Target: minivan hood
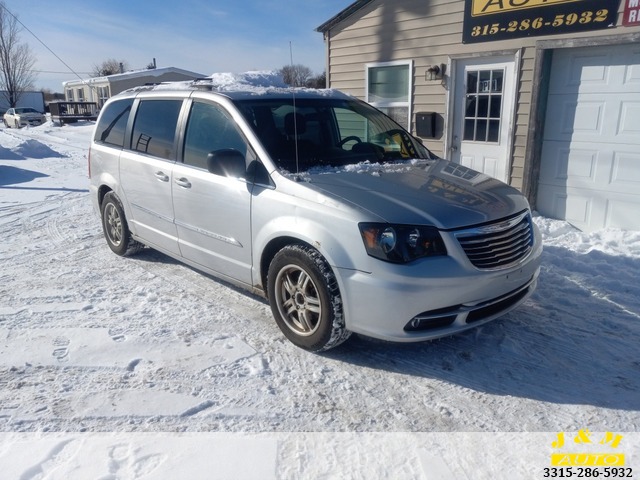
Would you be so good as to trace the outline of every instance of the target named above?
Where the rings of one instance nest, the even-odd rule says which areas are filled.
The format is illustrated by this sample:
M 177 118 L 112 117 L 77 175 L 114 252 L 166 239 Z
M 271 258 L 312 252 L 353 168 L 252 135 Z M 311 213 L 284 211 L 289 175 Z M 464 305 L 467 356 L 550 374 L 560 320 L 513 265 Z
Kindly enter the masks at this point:
M 339 199 L 359 209 L 368 211 L 382 221 L 390 223 L 432 225 L 442 229 L 452 229 L 490 222 L 521 212 L 529 207 L 528 202 L 519 191 L 487 175 L 445 160 L 412 160 L 414 161 L 389 164 L 361 164 L 345 168 L 327 169 L 297 176 L 302 182 L 306 181 L 309 187 L 325 195 Z

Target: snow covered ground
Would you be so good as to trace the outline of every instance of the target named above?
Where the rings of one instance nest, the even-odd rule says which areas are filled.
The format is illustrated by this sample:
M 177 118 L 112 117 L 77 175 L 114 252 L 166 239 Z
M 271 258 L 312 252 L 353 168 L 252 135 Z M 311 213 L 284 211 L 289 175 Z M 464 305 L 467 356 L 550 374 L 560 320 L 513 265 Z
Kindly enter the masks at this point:
M 6 479 L 261 478 L 394 478 L 411 479 L 542 478 L 557 432 L 615 432 L 624 434 L 627 465 L 640 469 L 640 354 L 640 232 L 607 230 L 585 235 L 562 221 L 535 218 L 546 242 L 538 291 L 523 306 L 499 320 L 457 336 L 423 344 L 395 345 L 356 336 L 343 346 L 320 356 L 296 348 L 281 335 L 264 301 L 197 272 L 149 249 L 134 258 L 119 258 L 108 249 L 87 192 L 87 153 L 92 124 L 82 123 L 62 127 L 51 124 L 19 130 L 0 128 L 0 473 Z

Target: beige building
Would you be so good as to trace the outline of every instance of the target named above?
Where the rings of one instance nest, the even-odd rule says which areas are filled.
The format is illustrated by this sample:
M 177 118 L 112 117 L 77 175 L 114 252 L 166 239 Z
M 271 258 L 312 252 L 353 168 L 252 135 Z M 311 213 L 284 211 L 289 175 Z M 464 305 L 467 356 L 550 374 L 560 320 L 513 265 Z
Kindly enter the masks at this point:
M 187 81 L 204 77 L 204 75 L 173 67 L 166 67 L 125 72 L 107 76 L 90 78 L 85 80 L 76 80 L 63 82 L 65 99 L 69 102 L 95 102 L 99 109 L 108 98 L 131 88 L 148 84 L 176 81 Z
M 326 42 L 328 86 L 350 93 L 384 110 L 422 139 L 435 153 L 505 181 L 522 190 L 541 214 L 566 220 L 584 230 L 614 227 L 640 230 L 640 9 L 639 0 L 358 0 L 318 28 Z

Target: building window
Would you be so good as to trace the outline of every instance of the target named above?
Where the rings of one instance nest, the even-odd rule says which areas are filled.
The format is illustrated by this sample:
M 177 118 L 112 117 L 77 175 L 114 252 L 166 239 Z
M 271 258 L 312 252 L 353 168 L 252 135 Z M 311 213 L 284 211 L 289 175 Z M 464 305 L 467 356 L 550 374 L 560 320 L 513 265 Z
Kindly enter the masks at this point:
M 74 101 L 74 93 L 72 89 L 68 89 L 67 91 L 66 89 L 66 97 L 67 101 Z
M 410 131 L 411 105 L 410 93 L 412 89 L 412 62 L 385 62 L 387 63 L 366 64 L 367 102 L 385 113 L 406 129 Z
M 77 88 L 77 101 L 82 102 L 84 101 L 84 90 L 83 88 L 79 88 L 78 90 Z
M 109 98 L 109 89 L 108 85 L 103 87 L 97 87 L 98 105 L 101 108 Z

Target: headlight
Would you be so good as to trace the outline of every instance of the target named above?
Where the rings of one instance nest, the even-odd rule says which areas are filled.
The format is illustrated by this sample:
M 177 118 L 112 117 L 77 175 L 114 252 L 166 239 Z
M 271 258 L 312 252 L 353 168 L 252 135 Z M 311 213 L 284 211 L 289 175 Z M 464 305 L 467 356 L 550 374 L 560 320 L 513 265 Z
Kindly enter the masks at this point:
M 371 256 L 387 261 L 397 263 L 406 263 L 422 257 L 445 255 L 447 254 L 445 245 L 436 227 L 422 226 L 400 225 L 373 223 L 360 223 L 359 227 L 367 253 Z

